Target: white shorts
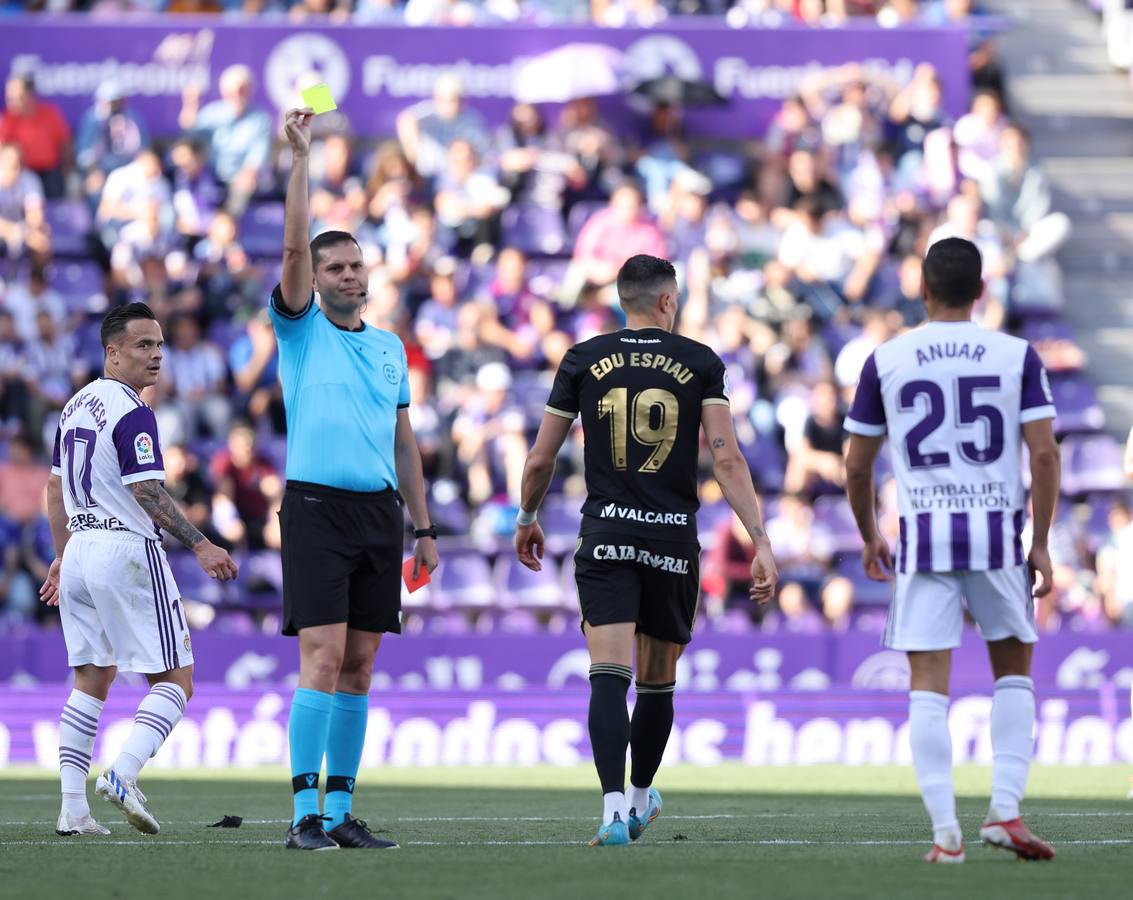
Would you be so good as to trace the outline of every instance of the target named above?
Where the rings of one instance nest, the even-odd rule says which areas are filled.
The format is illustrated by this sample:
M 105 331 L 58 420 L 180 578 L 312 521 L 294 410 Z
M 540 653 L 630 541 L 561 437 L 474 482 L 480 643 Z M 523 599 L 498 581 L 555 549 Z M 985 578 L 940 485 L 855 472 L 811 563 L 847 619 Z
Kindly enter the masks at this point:
M 1024 565 L 987 571 L 897 573 L 895 594 L 890 608 L 882 643 L 888 648 L 905 651 L 931 651 L 957 648 L 962 643 L 963 611 L 965 605 L 978 626 L 983 638 L 988 642 L 1014 637 L 1024 643 L 1035 643 L 1038 639 L 1028 566 Z
M 178 591 L 161 545 L 128 532 L 81 532 L 72 536 L 65 547 L 60 576 L 60 611 L 70 667 L 90 664 L 146 674 L 160 673 L 193 664 L 191 643 Z

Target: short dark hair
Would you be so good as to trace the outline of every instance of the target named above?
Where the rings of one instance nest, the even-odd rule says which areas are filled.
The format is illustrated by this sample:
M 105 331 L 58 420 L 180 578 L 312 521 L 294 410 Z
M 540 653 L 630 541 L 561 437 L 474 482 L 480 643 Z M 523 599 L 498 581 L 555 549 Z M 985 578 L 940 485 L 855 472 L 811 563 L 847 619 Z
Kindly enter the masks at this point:
M 617 291 L 623 308 L 637 308 L 656 300 L 666 283 L 676 281 L 676 273 L 673 265 L 670 261 L 649 255 L 639 254 L 628 259 L 619 270 L 617 278 Z
M 148 305 L 142 302 L 132 302 L 111 310 L 103 319 L 100 335 L 101 345 L 104 349 L 109 344 L 119 339 L 125 332 L 130 321 L 140 319 L 146 319 L 156 321 L 156 316 Z
M 316 236 L 310 243 L 312 269 L 317 269 L 319 262 L 319 254 L 323 249 L 345 243 L 352 243 L 361 250 L 360 246 L 354 236 L 344 231 L 327 231 Z
M 934 301 L 947 307 L 960 308 L 971 305 L 983 292 L 982 273 L 982 259 L 976 244 L 961 238 L 946 238 L 932 245 L 922 264 L 922 272 L 924 291 Z

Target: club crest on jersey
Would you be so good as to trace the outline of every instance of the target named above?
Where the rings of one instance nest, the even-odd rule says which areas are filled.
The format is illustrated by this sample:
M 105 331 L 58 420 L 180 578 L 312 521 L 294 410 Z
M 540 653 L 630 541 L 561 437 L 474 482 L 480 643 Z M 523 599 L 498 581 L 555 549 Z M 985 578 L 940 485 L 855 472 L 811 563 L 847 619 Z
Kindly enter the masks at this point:
M 400 382 L 400 373 L 397 366 L 391 363 L 386 363 L 383 368 L 383 373 L 388 382 L 395 385 Z
M 183 639 L 183 644 L 184 648 L 187 653 L 191 653 L 191 643 L 189 635 L 186 633 Z
M 153 438 L 148 434 L 143 432 L 135 437 L 134 446 L 137 464 L 151 464 L 156 462 Z

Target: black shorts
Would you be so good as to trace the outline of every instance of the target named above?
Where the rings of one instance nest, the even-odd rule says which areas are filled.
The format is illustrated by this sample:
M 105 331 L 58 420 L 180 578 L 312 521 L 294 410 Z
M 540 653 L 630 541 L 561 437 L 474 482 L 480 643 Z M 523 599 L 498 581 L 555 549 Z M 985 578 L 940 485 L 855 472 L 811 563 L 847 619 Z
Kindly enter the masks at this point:
M 405 527 L 400 498 L 393 489 L 375 493 L 361 493 L 289 480 L 280 511 L 284 596 L 283 635 L 296 635 L 302 628 L 346 622 L 350 628 L 377 633 L 401 631 L 401 573 Z
M 581 534 L 575 556 L 575 575 L 583 621 L 595 626 L 636 621 L 638 632 L 654 638 L 680 644 L 688 644 L 695 622 L 699 597 L 699 544 L 695 541 L 660 541 L 640 536 L 599 532 Z

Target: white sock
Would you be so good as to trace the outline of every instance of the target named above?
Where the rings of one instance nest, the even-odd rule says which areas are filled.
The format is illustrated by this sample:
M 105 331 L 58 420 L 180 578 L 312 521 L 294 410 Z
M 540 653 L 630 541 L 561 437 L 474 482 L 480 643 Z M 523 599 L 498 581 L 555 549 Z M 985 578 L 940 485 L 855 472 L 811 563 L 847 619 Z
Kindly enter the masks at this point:
M 910 691 L 909 717 L 911 750 L 918 782 L 924 803 L 933 825 L 935 843 L 945 849 L 950 851 L 959 849 L 962 838 L 957 818 L 952 776 L 952 749 L 947 717 L 950 699 L 945 695 L 929 691 Z
M 183 714 L 187 699 L 183 690 L 176 684 L 164 682 L 154 685 L 140 704 L 135 715 L 135 723 L 113 767 L 119 776 L 126 780 L 135 780 L 144 764 L 158 751 Z
M 624 792 L 611 792 L 603 795 L 603 824 L 608 823 L 612 821 L 616 812 L 623 822 L 627 821 L 628 813 L 627 801 Z
M 89 814 L 89 807 L 86 791 L 86 781 L 90 766 L 100 713 L 103 707 L 103 702 L 74 688 L 69 697 L 60 715 L 59 746 L 59 755 L 62 803 L 62 811 L 70 816 L 80 818 Z
M 996 680 L 991 716 L 991 737 L 993 753 L 992 789 L 989 821 L 1007 821 L 1018 817 L 1020 803 L 1023 797 L 1034 747 L 1035 699 L 1032 679 L 1024 676 L 1006 676 Z
M 634 810 L 639 818 L 644 816 L 649 804 L 649 787 L 640 788 L 631 784 L 627 797 L 627 801 L 629 808 Z

